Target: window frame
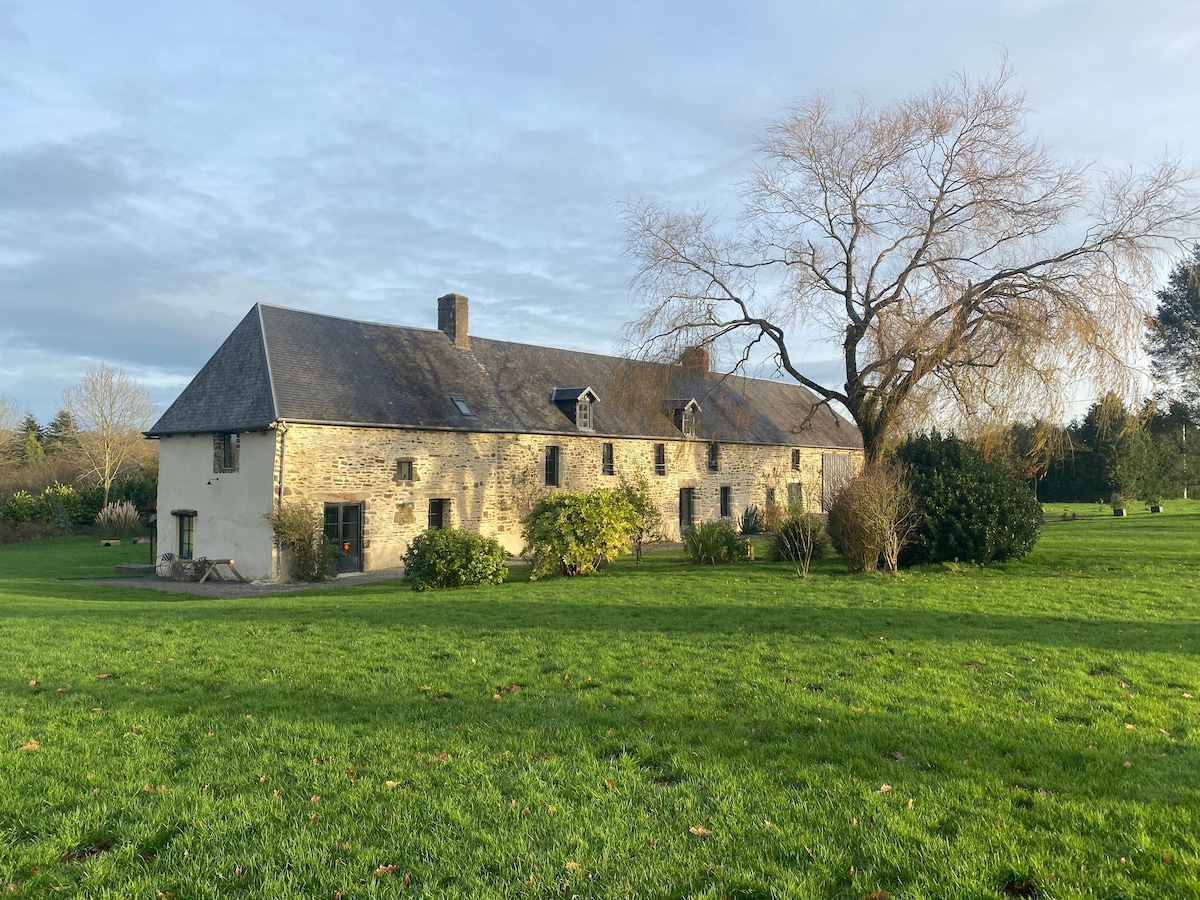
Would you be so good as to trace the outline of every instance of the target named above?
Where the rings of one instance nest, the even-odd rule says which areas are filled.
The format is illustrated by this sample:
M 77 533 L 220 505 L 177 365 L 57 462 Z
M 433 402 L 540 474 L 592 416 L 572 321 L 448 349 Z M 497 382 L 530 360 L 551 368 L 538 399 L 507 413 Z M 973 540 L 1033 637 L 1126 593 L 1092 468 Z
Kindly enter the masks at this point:
M 399 483 L 409 483 L 415 481 L 415 461 L 410 458 L 402 458 L 396 460 L 396 464 L 395 481 Z M 407 475 L 404 474 L 407 469 Z
M 720 445 L 716 442 L 709 442 L 707 446 L 707 471 L 711 473 L 716 473 L 720 471 Z
M 590 431 L 594 431 L 594 417 L 593 402 L 586 392 L 576 400 L 576 411 L 575 422 L 576 426 L 582 430 Z
M 791 469 L 794 471 L 799 471 L 801 467 L 801 461 L 800 463 L 801 455 L 799 449 L 792 449 L 791 454 Z
M 731 485 L 721 485 L 719 491 L 719 514 L 722 519 L 732 519 L 733 515 L 733 494 Z
M 544 485 L 551 487 L 561 487 L 561 454 L 559 445 L 546 445 L 544 456 Z
M 605 476 L 611 476 L 615 475 L 615 462 L 614 443 L 605 441 L 602 445 L 601 474 Z
M 654 471 L 656 477 L 665 477 L 667 473 L 666 468 L 666 462 L 665 443 L 658 442 L 653 445 L 653 451 Z
M 195 551 L 195 523 L 197 516 L 195 512 L 177 512 L 173 514 L 177 521 L 177 551 L 176 556 L 181 559 L 193 559 Z

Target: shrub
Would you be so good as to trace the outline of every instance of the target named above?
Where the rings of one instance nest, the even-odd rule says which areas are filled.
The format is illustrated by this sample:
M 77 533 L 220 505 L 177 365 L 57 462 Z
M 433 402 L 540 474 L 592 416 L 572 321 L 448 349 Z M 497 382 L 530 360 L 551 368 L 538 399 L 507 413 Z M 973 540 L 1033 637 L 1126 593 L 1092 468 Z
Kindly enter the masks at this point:
M 68 517 L 68 524 L 74 527 L 82 510 L 82 503 L 79 495 L 73 486 L 62 484 L 56 481 L 44 489 L 39 498 L 39 518 L 44 521 L 54 522 L 64 514 Z M 91 518 L 85 521 L 91 522 L 95 520 L 94 513 Z
M 945 561 L 986 562 L 1022 559 L 1036 543 L 1042 525 L 1043 511 L 1029 487 L 1020 478 L 1009 475 L 1001 466 L 986 461 L 978 451 L 957 438 L 935 434 L 911 438 L 898 449 L 896 455 L 907 467 L 923 518 L 903 556 L 904 564 Z
M 449 528 L 432 528 L 417 536 L 409 545 L 404 557 L 405 579 L 409 580 L 414 591 L 503 583 L 506 577 L 505 552 L 498 542 L 470 532 Z
M 683 540 L 685 551 L 692 562 L 704 564 L 719 564 L 743 561 L 749 558 L 749 543 L 746 539 L 739 537 L 732 525 L 725 521 L 718 520 L 701 523 L 684 533 Z
M 157 478 L 141 471 L 124 474 L 114 481 L 110 490 L 110 500 L 120 501 L 125 500 L 130 502 L 143 512 L 154 509 L 157 502 Z
M 753 535 L 762 533 L 764 529 L 762 516 L 757 505 L 745 508 L 740 518 L 740 533 L 744 535 Z
M 334 548 L 326 539 L 323 532 L 323 517 L 317 509 L 297 502 L 282 503 L 279 509 L 262 516 L 270 525 L 283 546 L 290 552 L 289 573 L 296 581 L 314 582 L 327 579 L 335 575 Z
M 648 480 L 645 475 L 640 473 L 632 478 L 622 475 L 617 491 L 633 508 L 639 520 L 631 532 L 630 538 L 636 561 L 640 564 L 643 544 L 661 540 L 662 513 L 652 494 Z
M 834 554 L 833 543 L 818 517 L 796 509 L 787 519 L 782 522 L 770 538 L 768 554 L 771 561 L 781 561 L 793 563 L 799 577 L 806 578 L 811 560 L 828 558 Z
M 831 537 L 843 556 L 849 571 L 874 571 L 881 563 L 886 571 L 896 572 L 900 552 L 919 520 L 917 505 L 903 469 L 895 464 L 876 463 L 865 467 L 858 475 L 846 483 L 835 497 L 828 514 L 828 529 Z
M 77 491 L 80 502 L 78 514 L 72 514 L 72 524 L 77 528 L 89 526 L 94 523 L 104 504 L 104 495 L 103 484 L 99 481 L 94 481 L 83 485 Z
M 122 535 L 133 533 L 140 523 L 140 514 L 135 505 L 127 501 L 111 502 L 98 513 L 95 521 L 102 533 Z
M 643 519 L 622 492 L 611 490 L 596 490 L 583 493 L 556 493 L 542 497 L 523 521 L 526 553 L 534 555 L 534 563 L 531 580 L 555 573 L 571 576 L 596 572 L 620 553 L 632 549 L 632 534 L 641 526 Z
M 38 521 L 40 517 L 40 505 L 37 499 L 24 490 L 18 490 L 9 497 L 0 515 L 6 523 L 13 525 L 19 525 L 30 522 Z

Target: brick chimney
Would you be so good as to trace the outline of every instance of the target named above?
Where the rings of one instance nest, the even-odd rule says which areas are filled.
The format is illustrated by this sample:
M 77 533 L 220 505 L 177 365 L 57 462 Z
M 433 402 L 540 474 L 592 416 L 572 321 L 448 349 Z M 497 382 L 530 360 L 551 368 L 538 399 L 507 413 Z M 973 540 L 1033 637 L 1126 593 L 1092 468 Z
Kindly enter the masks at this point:
M 685 348 L 682 352 L 680 358 L 680 365 L 685 371 L 696 374 L 705 375 L 710 374 L 710 354 L 708 346 L 696 346 Z
M 447 335 L 458 350 L 469 350 L 468 319 L 468 297 L 455 293 L 451 293 L 438 298 L 438 329 Z

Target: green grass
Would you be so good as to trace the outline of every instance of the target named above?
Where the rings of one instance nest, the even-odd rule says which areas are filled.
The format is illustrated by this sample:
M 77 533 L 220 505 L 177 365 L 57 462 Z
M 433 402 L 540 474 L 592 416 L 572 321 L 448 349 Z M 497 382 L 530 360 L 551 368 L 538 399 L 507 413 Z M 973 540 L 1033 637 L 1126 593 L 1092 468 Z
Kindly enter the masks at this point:
M 141 560 L 146 547 L 99 548 L 87 540 L 0 548 L 0 893 L 110 897 L 703 897 L 990 898 L 1007 896 L 1129 898 L 1200 896 L 1200 508 L 1178 501 L 1164 513 L 1048 522 L 1036 552 L 1024 563 L 985 568 L 944 566 L 895 577 L 846 575 L 824 561 L 803 584 L 786 565 L 687 566 L 678 554 L 652 554 L 639 569 L 623 561 L 601 577 L 417 594 L 394 582 L 239 600 L 200 599 L 70 580 Z

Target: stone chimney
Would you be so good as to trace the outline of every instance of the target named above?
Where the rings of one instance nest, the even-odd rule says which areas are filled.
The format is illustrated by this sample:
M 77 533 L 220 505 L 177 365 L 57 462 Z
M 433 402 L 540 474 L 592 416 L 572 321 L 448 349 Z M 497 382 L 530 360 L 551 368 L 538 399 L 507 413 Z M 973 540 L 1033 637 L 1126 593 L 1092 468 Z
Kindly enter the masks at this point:
M 708 376 L 710 372 L 710 352 L 708 346 L 695 346 L 686 348 L 682 352 L 680 358 L 680 365 L 686 372 Z
M 438 298 L 438 329 L 447 335 L 458 350 L 469 350 L 468 319 L 468 297 L 455 293 L 451 293 Z

